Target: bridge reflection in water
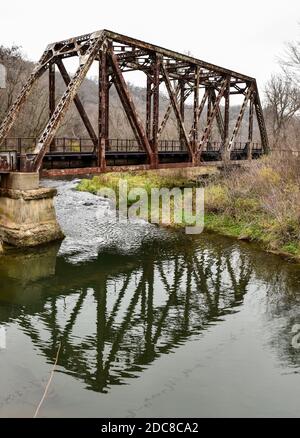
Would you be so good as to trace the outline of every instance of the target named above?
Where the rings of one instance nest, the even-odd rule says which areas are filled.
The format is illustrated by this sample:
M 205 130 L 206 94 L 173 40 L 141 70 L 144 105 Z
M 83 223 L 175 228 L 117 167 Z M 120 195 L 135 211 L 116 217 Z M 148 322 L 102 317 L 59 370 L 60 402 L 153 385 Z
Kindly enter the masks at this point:
M 107 392 L 110 385 L 123 384 L 126 378 L 137 377 L 142 370 L 162 355 L 170 352 L 189 338 L 196 336 L 209 325 L 221 319 L 225 315 L 232 312 L 241 303 L 251 276 L 252 266 L 246 254 L 239 254 L 237 249 L 226 250 L 220 246 L 202 247 L 196 240 L 190 239 L 184 243 L 181 239 L 169 248 L 156 243 L 150 248 L 142 248 L 139 253 L 131 256 L 113 255 L 109 253 L 99 255 L 97 260 L 87 262 L 79 266 L 71 264 L 63 257 L 56 258 L 57 246 L 51 246 L 23 256 L 12 254 L 0 260 L 0 273 L 2 280 L 1 299 L 11 304 L 1 307 L 0 322 L 17 322 L 19 326 L 31 339 L 36 348 L 52 363 L 60 341 L 62 345 L 58 363 L 60 370 L 83 380 L 88 388 L 98 392 Z

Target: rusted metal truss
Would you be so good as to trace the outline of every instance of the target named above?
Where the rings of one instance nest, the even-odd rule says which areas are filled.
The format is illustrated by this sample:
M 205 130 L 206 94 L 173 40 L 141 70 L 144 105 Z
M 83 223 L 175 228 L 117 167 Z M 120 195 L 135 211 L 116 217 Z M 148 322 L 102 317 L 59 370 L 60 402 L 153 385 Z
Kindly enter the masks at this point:
M 217 126 L 223 150 L 230 151 L 240 130 L 246 111 L 249 115 L 246 143 L 252 148 L 254 115 L 257 121 L 263 151 L 268 153 L 268 141 L 261 104 L 256 82 L 254 78 L 154 45 L 106 30 L 102 30 L 48 45 L 40 60 L 12 106 L 8 112 L 0 128 L 0 145 L 5 140 L 34 84 L 44 72 L 49 71 L 49 119 L 38 140 L 33 154 L 22 160 L 22 171 L 40 171 L 45 153 L 52 143 L 64 117 L 73 101 L 94 145 L 94 151 L 98 158 L 98 166 L 104 170 L 106 165 L 106 148 L 109 142 L 109 90 L 112 84 L 115 86 L 137 142 L 147 155 L 150 167 L 157 167 L 159 163 L 158 154 L 158 142 L 173 111 L 178 126 L 179 138 L 186 149 L 193 164 L 200 163 L 202 151 L 209 146 L 214 124 Z M 98 128 L 93 127 L 78 95 L 79 89 L 93 62 L 99 62 L 99 103 Z M 146 117 L 139 115 L 124 77 L 124 73 L 137 70 L 145 73 L 146 83 Z M 240 94 L 244 100 L 232 133 L 229 132 L 230 112 L 230 95 Z M 66 86 L 64 94 L 57 100 L 55 93 L 55 70 L 56 66 L 61 74 Z M 79 65 L 75 74 L 70 78 L 62 60 L 76 56 L 79 60 Z M 160 96 L 165 86 L 170 102 L 163 114 L 160 114 Z M 188 119 L 185 114 L 188 107 L 192 112 L 192 123 L 187 127 Z M 188 103 L 191 94 L 194 98 Z M 204 117 L 205 106 L 207 110 Z

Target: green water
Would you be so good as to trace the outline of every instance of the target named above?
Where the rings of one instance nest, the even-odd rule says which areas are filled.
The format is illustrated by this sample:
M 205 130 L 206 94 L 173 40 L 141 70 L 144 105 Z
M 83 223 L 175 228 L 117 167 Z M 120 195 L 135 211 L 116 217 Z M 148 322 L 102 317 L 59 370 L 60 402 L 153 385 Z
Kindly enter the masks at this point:
M 299 416 L 300 382 L 300 352 L 291 329 L 300 323 L 300 266 L 263 252 L 250 245 L 214 235 L 186 236 L 180 232 L 162 230 L 140 221 L 135 223 L 115 223 L 106 202 L 90 194 L 74 192 L 75 182 L 51 182 L 47 185 L 58 185 L 57 210 L 61 224 L 67 236 L 64 242 L 26 252 L 10 251 L 0 258 L 0 417 L 32 417 L 45 389 L 58 349 L 61 344 L 57 365 L 49 391 L 39 413 L 40 417 L 119 417 L 145 417 Z

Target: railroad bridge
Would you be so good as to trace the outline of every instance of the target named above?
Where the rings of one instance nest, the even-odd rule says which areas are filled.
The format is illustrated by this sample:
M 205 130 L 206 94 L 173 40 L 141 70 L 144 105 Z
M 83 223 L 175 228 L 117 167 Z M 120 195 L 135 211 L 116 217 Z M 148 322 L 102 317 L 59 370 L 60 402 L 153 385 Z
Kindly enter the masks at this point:
M 234 160 L 257 158 L 268 151 L 268 140 L 256 80 L 251 77 L 154 45 L 106 30 L 100 31 L 49 44 L 3 121 L 0 130 L 0 173 L 13 171 L 36 172 L 47 169 L 49 173 L 58 173 L 67 168 L 75 175 L 79 168 L 86 168 L 89 173 L 104 171 L 112 166 L 114 170 L 133 164 L 147 168 L 196 166 L 205 161 Z M 49 76 L 49 118 L 38 138 L 9 138 L 9 132 L 17 120 L 18 113 L 28 98 L 35 83 L 47 71 Z M 79 96 L 78 91 L 93 63 L 99 66 L 99 106 L 97 127 L 93 126 Z M 110 138 L 109 131 L 110 90 L 113 85 L 116 89 L 132 130 L 132 138 L 123 138 L 120 131 L 118 138 Z M 87 138 L 58 138 L 56 135 L 73 101 L 86 129 Z M 145 73 L 145 111 L 140 115 L 125 78 L 127 73 L 135 71 Z M 164 130 L 171 116 L 176 118 L 178 135 L 176 139 L 163 139 Z M 76 72 L 72 77 L 68 73 L 63 60 L 70 57 L 78 58 L 79 64 Z M 60 72 L 66 87 L 65 92 L 59 97 L 55 95 L 56 70 Z M 234 118 L 230 108 L 240 97 L 240 107 Z M 169 104 L 161 110 L 161 94 L 168 95 Z M 192 117 L 186 117 L 188 110 Z
M 197 167 L 203 162 L 250 160 L 268 152 L 268 140 L 256 80 L 248 76 L 157 46 L 106 30 L 100 31 L 49 44 L 4 119 L 0 128 L 0 252 L 1 241 L 18 246 L 31 246 L 61 238 L 62 233 L 56 219 L 53 201 L 56 191 L 39 187 L 39 175 L 87 174 L 128 169 L 156 169 L 172 167 Z M 9 137 L 12 126 L 17 123 L 19 112 L 28 99 L 33 87 L 47 71 L 49 78 L 49 118 L 38 138 L 13 138 Z M 85 78 L 94 63 L 99 71 L 98 93 L 97 128 L 93 125 L 78 93 Z M 109 118 L 110 102 L 110 91 L 114 86 L 132 131 L 132 138 L 123 138 L 121 131 L 116 138 L 111 138 Z M 87 132 L 87 138 L 58 138 L 64 117 L 74 102 Z M 130 72 L 138 72 L 145 77 L 145 107 L 142 115 L 138 109 L 125 77 Z M 164 137 L 165 128 L 171 116 L 177 123 L 177 138 L 168 139 Z M 78 67 L 74 75 L 70 76 L 65 65 L 66 58 L 78 58 Z M 57 97 L 56 78 L 59 71 L 66 87 L 62 95 Z M 239 110 L 233 113 L 233 107 L 238 97 L 240 102 Z M 162 106 L 162 96 L 168 97 L 168 105 Z

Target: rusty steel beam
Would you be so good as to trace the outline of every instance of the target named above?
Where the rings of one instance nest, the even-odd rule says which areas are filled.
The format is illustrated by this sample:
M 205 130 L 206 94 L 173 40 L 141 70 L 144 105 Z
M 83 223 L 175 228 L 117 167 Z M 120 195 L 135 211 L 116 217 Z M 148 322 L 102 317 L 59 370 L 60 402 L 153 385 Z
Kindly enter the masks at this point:
M 228 78 L 228 81 L 225 94 L 224 96 L 225 98 L 224 117 L 224 134 L 222 147 L 222 151 L 223 153 L 227 149 L 227 145 L 229 141 L 229 131 L 230 111 L 230 78 Z
M 2 144 L 5 138 L 14 124 L 21 109 L 26 99 L 29 95 L 31 91 L 33 86 L 36 82 L 42 75 L 47 69 L 52 58 L 47 49 L 43 54 L 41 58 L 28 79 L 26 83 L 25 83 L 15 101 L 10 108 L 0 127 L 0 145 Z
M 225 75 L 229 75 L 242 81 L 252 81 L 254 78 L 216 65 L 202 60 L 170 50 L 164 48 L 160 46 L 155 45 L 105 29 L 102 31 L 109 40 L 122 44 L 125 44 L 136 49 L 159 54 L 166 58 L 170 58 L 179 62 L 195 66 L 196 65 L 206 70 L 213 71 L 217 74 Z M 77 56 L 79 51 L 84 52 L 94 34 L 86 34 L 50 44 L 47 48 L 50 51 L 56 56 L 64 57 Z
M 198 137 L 198 126 L 199 114 L 198 116 L 199 110 L 199 79 L 200 71 L 199 67 L 195 67 L 194 88 L 194 92 L 193 113 L 193 119 L 192 138 L 193 150 L 195 154 L 195 152 L 197 147 Z
M 153 155 L 154 155 L 155 165 L 156 167 L 158 164 L 158 146 L 159 112 L 159 95 L 160 77 L 160 73 L 161 57 L 156 55 L 153 64 L 153 87 L 152 94 L 153 100 L 152 131 L 152 137 L 151 144 Z
M 217 109 L 216 118 L 218 129 L 222 141 L 224 141 L 224 133 L 225 135 L 224 123 L 220 108 L 220 105 L 218 105 Z M 211 88 L 210 90 L 211 96 L 211 103 L 214 105 L 216 101 L 216 97 L 215 90 Z
M 172 104 L 170 101 L 169 103 L 166 110 L 162 120 L 160 126 L 158 130 L 158 139 L 160 138 L 163 131 L 168 121 L 171 114 L 172 108 Z M 179 85 L 177 85 L 175 90 L 176 98 L 178 98 L 179 89 L 180 89 Z
M 223 81 L 218 94 L 216 98 L 215 103 L 211 111 L 209 111 L 209 115 L 206 127 L 205 127 L 200 143 L 198 144 L 197 151 L 198 158 L 199 158 L 205 143 L 208 139 L 211 132 L 212 126 L 219 107 L 220 102 L 226 90 L 227 84 L 228 84 L 228 80 L 227 78 L 223 80 Z
M 87 114 L 79 97 L 77 93 L 74 98 L 74 103 L 77 109 L 87 131 L 90 137 L 93 142 L 95 148 L 97 147 L 98 143 L 98 139 L 96 134 Z M 56 63 L 67 88 L 71 81 L 71 79 L 61 59 L 56 59 Z M 55 109 L 55 106 L 54 109 L 51 114 L 51 117 Z
M 205 106 L 205 104 L 209 94 L 208 90 L 206 87 L 205 92 L 201 100 L 197 113 L 197 123 L 199 123 L 200 118 Z M 189 137 L 190 139 L 192 135 L 193 125 L 189 133 Z
M 147 76 L 147 80 L 146 97 L 146 134 L 148 139 L 152 138 L 151 137 L 151 121 L 152 97 L 152 82 L 151 78 Z
M 129 120 L 132 127 L 137 140 L 145 150 L 148 156 L 151 165 L 155 165 L 155 159 L 148 139 L 142 123 L 139 117 L 132 99 L 129 92 L 128 88 L 123 76 L 115 54 L 114 55 L 113 50 L 109 50 L 110 60 L 114 75 L 114 82 L 124 108 Z
M 49 68 L 49 117 L 51 117 L 55 110 L 55 65 L 54 63 L 50 63 Z
M 107 96 L 109 92 L 108 83 L 107 58 L 107 51 L 105 46 L 103 44 L 103 48 L 100 53 L 99 60 L 99 107 L 98 130 L 98 151 L 97 162 L 102 171 L 104 171 L 106 167 L 106 160 L 105 156 L 106 148 L 108 141 L 108 129 L 109 107 L 107 104 Z
M 267 153 L 269 152 L 269 145 L 267 133 L 263 112 L 257 86 L 256 81 L 252 84 L 254 91 L 254 103 L 256 114 L 256 116 L 259 128 L 261 139 L 262 144 L 264 152 Z
M 193 149 L 189 140 L 188 135 L 185 128 L 184 123 L 181 116 L 175 92 L 173 89 L 172 85 L 167 72 L 163 63 L 161 65 L 162 72 L 166 86 L 173 108 L 176 118 L 180 127 L 181 132 L 183 137 L 188 151 L 191 158 L 193 159 Z
M 248 159 L 251 159 L 252 157 L 253 136 L 253 132 L 254 114 L 254 108 L 253 95 L 250 99 L 249 113 L 248 130 L 248 149 L 247 151 Z
M 185 87 L 185 82 L 184 80 L 180 80 L 179 82 L 178 80 L 179 94 L 179 98 L 180 114 L 183 122 L 185 122 L 185 101 L 187 97 Z M 181 130 L 180 132 L 180 141 L 181 147 L 183 143 L 184 145 L 184 138 Z M 175 89 L 176 94 L 176 96 L 178 92 Z
M 39 171 L 41 167 L 44 156 L 53 139 L 61 121 L 70 105 L 74 99 L 80 86 L 86 75 L 95 57 L 97 52 L 99 52 L 104 41 L 104 33 L 94 33 L 94 39 L 84 57 L 82 57 L 80 61 L 81 63 L 63 95 L 60 100 L 53 114 L 41 135 L 34 151 L 35 155 L 34 159 L 28 164 L 28 169 L 32 171 Z
M 252 86 L 249 86 L 239 113 L 232 135 L 227 148 L 228 151 L 231 151 L 233 147 L 234 141 L 239 131 L 243 120 L 244 114 L 248 104 L 248 102 L 253 92 Z
M 193 57 L 189 56 L 170 50 L 136 39 L 120 34 L 105 29 L 104 31 L 107 37 L 115 41 L 128 44 L 138 48 L 152 51 L 166 57 L 175 59 L 175 60 L 189 63 L 193 65 L 196 65 L 203 69 L 212 70 L 222 75 L 229 75 L 238 79 L 246 81 L 253 80 L 253 78 L 225 68 L 203 61 Z

